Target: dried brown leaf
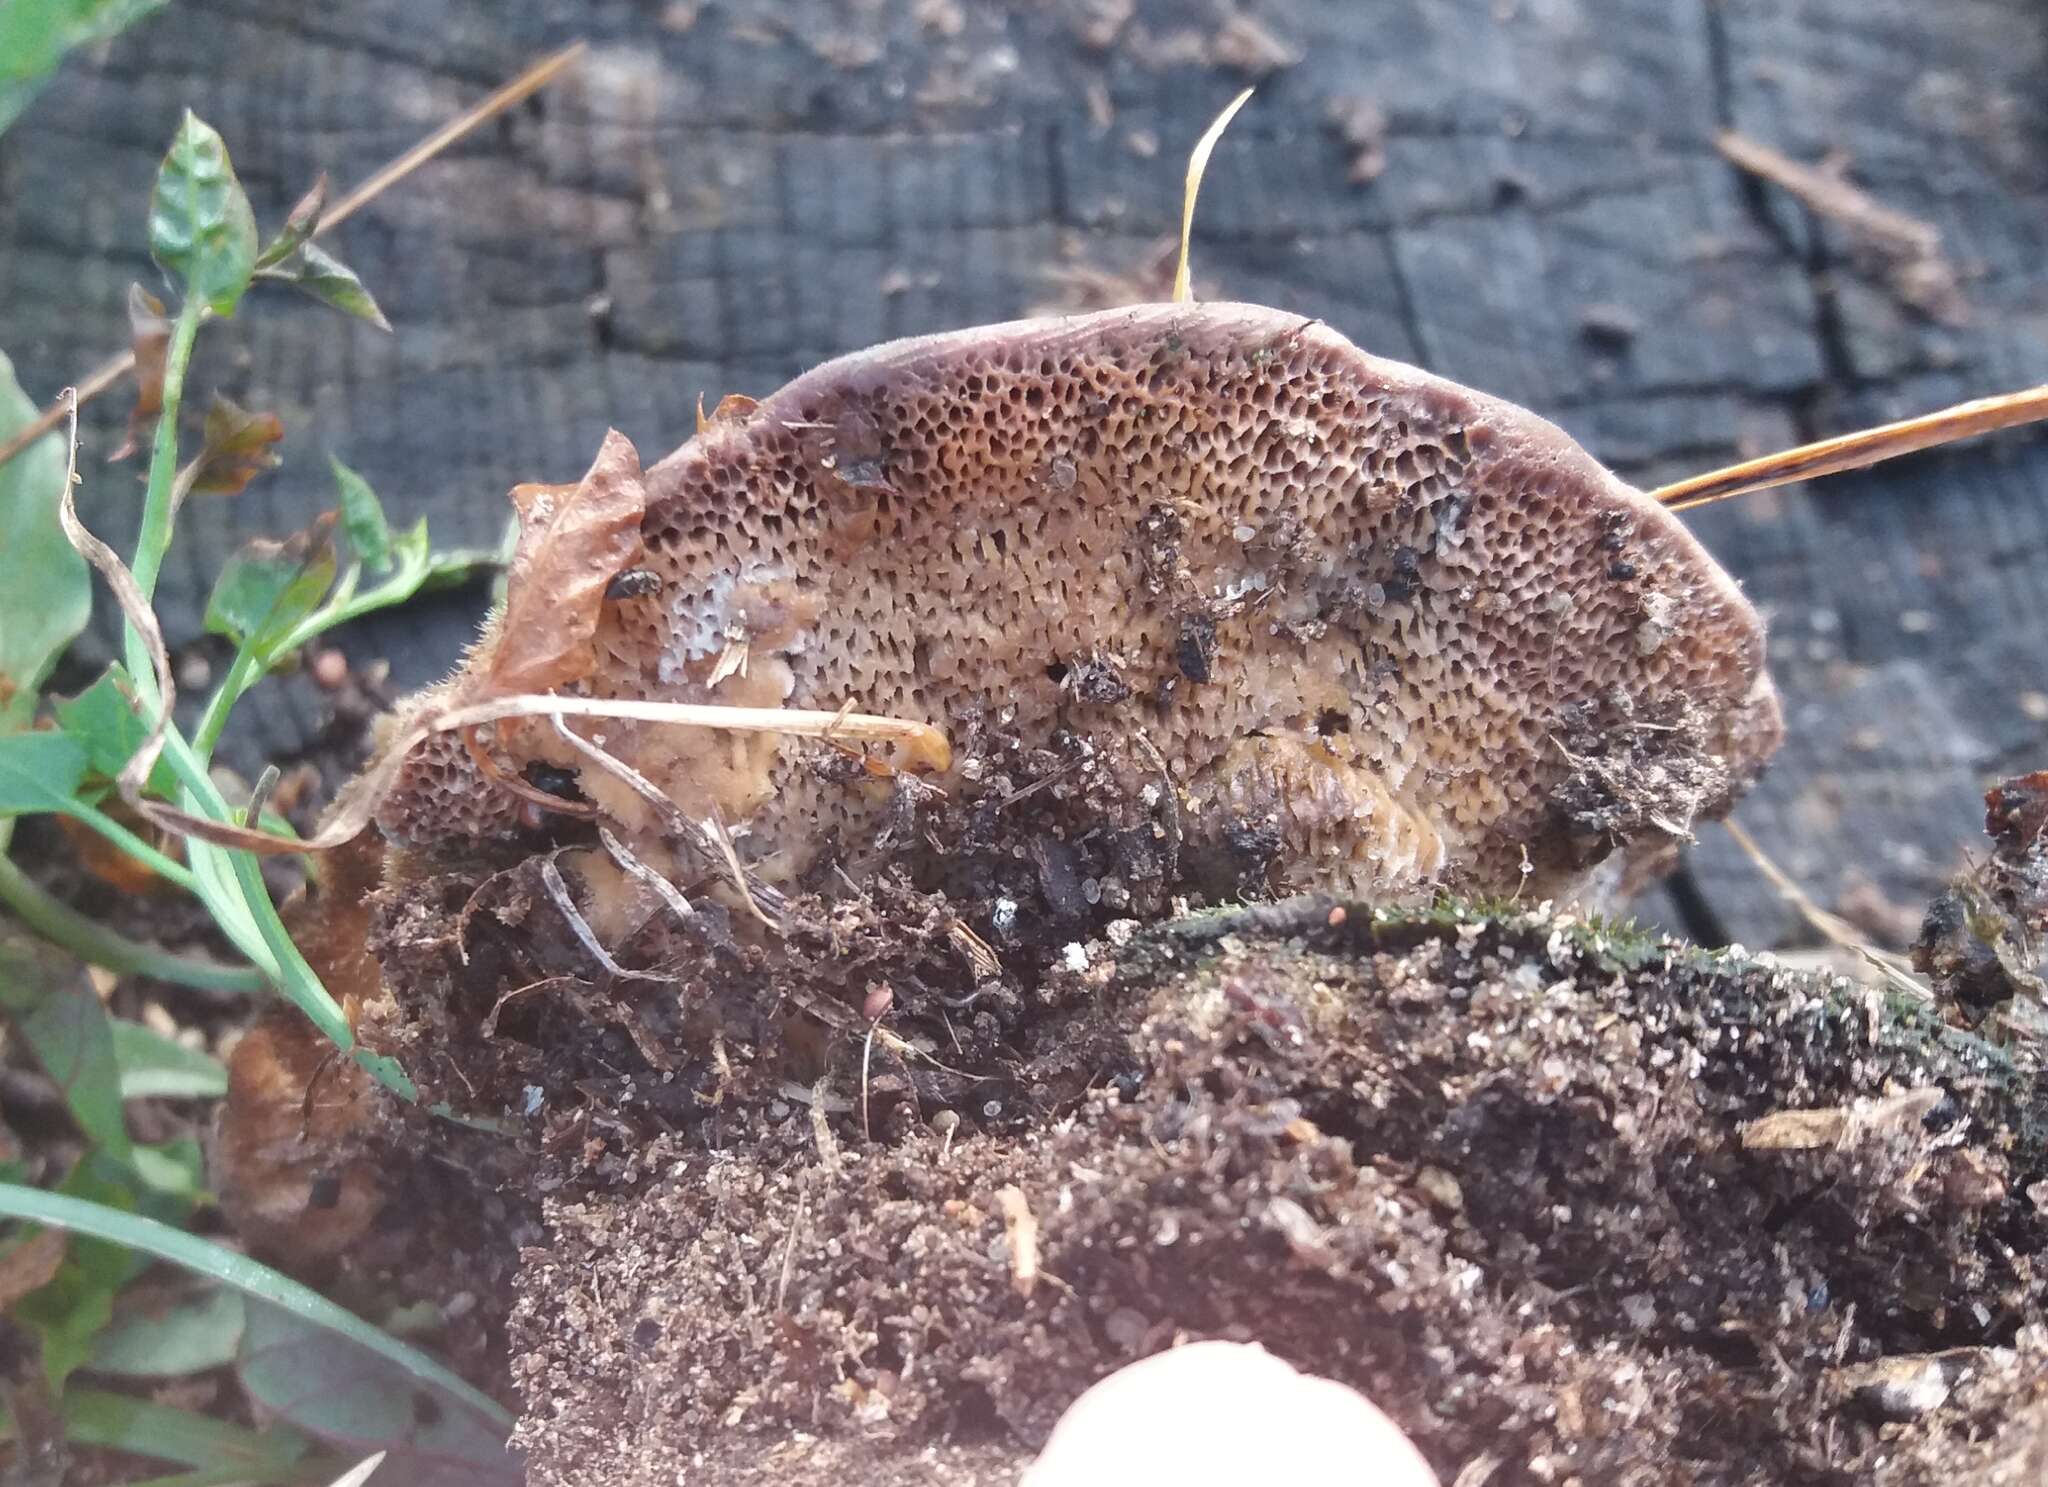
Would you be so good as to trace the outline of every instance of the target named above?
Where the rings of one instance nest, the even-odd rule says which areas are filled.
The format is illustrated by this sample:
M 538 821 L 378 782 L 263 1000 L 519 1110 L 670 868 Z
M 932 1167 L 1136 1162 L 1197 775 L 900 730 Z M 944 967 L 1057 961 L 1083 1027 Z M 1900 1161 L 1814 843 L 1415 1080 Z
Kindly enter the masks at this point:
M 63 1230 L 45 1229 L 36 1232 L 0 1256 L 0 1313 L 7 1313 L 24 1297 L 48 1284 L 56 1275 L 66 1254 L 67 1237 Z
M 276 414 L 249 412 L 225 397 L 217 395 L 206 416 L 201 453 L 180 474 L 178 488 L 181 496 L 189 494 L 238 495 L 256 475 L 275 467 L 280 461 L 273 447 L 285 437 L 282 422 Z
M 583 678 L 595 665 L 594 639 L 608 583 L 620 572 L 637 564 L 643 551 L 640 526 L 646 503 L 639 457 L 632 443 L 614 429 L 607 436 L 591 469 L 575 487 L 522 485 L 511 492 L 521 520 L 520 538 L 509 569 L 507 602 L 486 681 L 487 695 L 545 691 Z
M 57 815 L 56 824 L 66 840 L 79 867 L 96 880 L 131 898 L 169 891 L 172 886 L 151 867 L 95 830 L 67 815 Z M 114 802 L 110 808 L 104 807 L 109 815 L 132 829 L 137 820 L 123 802 Z
M 135 454 L 162 407 L 167 351 L 172 327 L 162 302 L 138 284 L 130 285 L 127 302 L 137 395 L 122 445 L 109 456 L 109 462 L 118 462 Z
M 750 416 L 758 405 L 757 399 L 741 394 L 728 394 L 722 397 L 709 416 L 708 425 L 743 422 Z M 701 415 L 701 397 L 699 411 Z
M 175 703 L 175 683 L 166 646 L 153 608 L 120 556 L 82 525 L 75 508 L 77 449 L 77 394 L 72 388 L 59 395 L 67 402 L 69 417 L 69 461 L 59 506 L 59 521 L 67 541 L 104 577 L 125 618 L 134 628 L 150 658 L 158 688 L 160 707 L 143 741 L 119 775 L 116 783 L 122 798 L 155 824 L 163 825 L 144 793 L 163 747 L 167 723 Z

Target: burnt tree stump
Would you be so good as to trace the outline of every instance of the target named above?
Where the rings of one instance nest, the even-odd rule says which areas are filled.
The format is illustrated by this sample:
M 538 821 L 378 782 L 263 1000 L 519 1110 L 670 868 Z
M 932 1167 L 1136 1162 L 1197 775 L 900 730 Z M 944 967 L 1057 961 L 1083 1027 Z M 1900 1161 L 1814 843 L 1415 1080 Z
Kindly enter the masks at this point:
M 573 479 L 612 424 L 653 455 L 688 436 L 698 395 L 761 394 L 826 357 L 888 337 L 1010 317 L 1062 297 L 1061 268 L 1131 269 L 1177 221 L 1183 151 L 1248 75 L 1264 86 L 1215 153 L 1199 223 L 1197 277 L 1222 293 L 1326 318 L 1362 345 L 1529 405 L 1644 485 L 1781 444 L 2048 379 L 2048 21 L 2033 0 L 1886 0 L 1515 3 L 1172 0 L 786 0 L 575 5 L 382 0 L 300 16 L 237 0 L 182 0 L 100 51 L 77 58 L 0 144 L 0 342 L 43 400 L 123 343 L 127 284 L 153 281 L 142 223 L 154 163 L 187 104 L 223 130 L 262 221 L 275 223 L 320 169 L 351 184 L 545 50 L 585 36 L 593 50 L 570 77 L 421 171 L 335 235 L 397 328 L 389 337 L 268 294 L 204 341 L 190 400 L 195 420 L 214 389 L 284 416 L 286 466 L 231 503 L 193 503 L 161 586 L 173 646 L 193 644 L 214 569 L 243 535 L 288 531 L 330 502 L 326 451 L 362 470 L 398 519 L 426 513 L 442 544 L 493 542 L 514 481 Z M 1789 744 L 1740 818 L 1824 906 L 1866 881 L 1900 904 L 1920 903 L 1974 840 L 1982 784 L 2048 753 L 2048 438 L 2023 432 L 1698 514 L 1697 530 L 1775 619 L 1773 670 L 1788 702 Z M 1809 163 L 1839 150 L 1857 184 L 1939 229 L 1969 310 L 1957 325 L 1924 318 L 1863 269 L 1846 233 L 1722 159 L 1713 137 L 1731 128 Z M 1708 829 L 1676 894 L 1650 901 L 1700 935 L 1771 944 L 1799 933 L 1792 915 L 1718 831 Z M 483 603 L 475 589 L 357 628 L 341 641 L 359 659 L 388 654 L 405 686 L 451 666 Z M 133 466 L 102 466 L 126 412 L 111 395 L 89 413 L 84 514 L 124 544 L 141 505 Z M 321 694 L 296 680 L 254 695 L 245 756 L 299 747 L 320 722 Z M 105 612 L 72 674 L 111 654 Z

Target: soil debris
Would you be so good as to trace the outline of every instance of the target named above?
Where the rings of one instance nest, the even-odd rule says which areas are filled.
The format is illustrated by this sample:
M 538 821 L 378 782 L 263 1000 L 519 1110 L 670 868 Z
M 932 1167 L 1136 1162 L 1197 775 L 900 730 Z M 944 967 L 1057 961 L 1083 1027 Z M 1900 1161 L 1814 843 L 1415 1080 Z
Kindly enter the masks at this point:
M 1256 1340 L 1293 1365 L 1358 1385 L 1404 1426 L 1446 1482 L 1486 1460 L 1494 1483 L 1985 1483 L 2042 1448 L 2048 1355 L 2038 1263 L 2048 1228 L 2022 1190 L 2046 1173 L 2031 1064 L 1849 982 L 1787 973 L 1767 959 L 1709 955 L 1545 909 L 1506 917 L 1452 910 L 1403 917 L 1317 900 L 1206 914 L 1097 941 L 1044 975 L 1004 1045 L 945 1051 L 948 1065 L 987 1082 L 902 1103 L 863 1140 L 852 1041 L 843 1039 L 805 1100 L 758 1081 L 597 1167 L 561 1158 L 547 1241 L 523 1256 L 512 1368 L 529 1404 L 519 1432 L 536 1484 L 826 1482 L 845 1470 L 906 1483 L 1008 1481 L 1071 1399 L 1120 1364 L 1194 1337 Z M 1843 1111 L 1830 1139 L 1750 1148 L 1754 1123 L 1783 1111 Z
M 2043 978 L 2041 957 L 2048 942 L 2048 770 L 2006 780 L 1986 793 L 1986 831 L 1993 843 L 1990 857 L 1957 879 L 1930 905 L 1913 950 L 1914 963 L 1932 977 L 1942 998 L 1965 1025 L 1980 1026 L 1988 1022 L 2034 1037 L 2048 1036 L 2048 981 Z

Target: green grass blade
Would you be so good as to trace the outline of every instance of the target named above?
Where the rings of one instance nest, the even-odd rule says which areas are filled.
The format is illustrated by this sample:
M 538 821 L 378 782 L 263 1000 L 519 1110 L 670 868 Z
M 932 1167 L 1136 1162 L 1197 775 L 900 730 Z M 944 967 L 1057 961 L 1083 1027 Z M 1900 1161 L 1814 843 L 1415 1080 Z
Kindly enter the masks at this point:
M 333 1331 L 399 1367 L 423 1386 L 450 1394 L 509 1432 L 513 1418 L 497 1403 L 434 1359 L 395 1339 L 307 1287 L 247 1257 L 151 1219 L 18 1184 L 0 1183 L 0 1216 L 22 1218 L 121 1244 L 212 1278 L 282 1308 L 309 1323 Z

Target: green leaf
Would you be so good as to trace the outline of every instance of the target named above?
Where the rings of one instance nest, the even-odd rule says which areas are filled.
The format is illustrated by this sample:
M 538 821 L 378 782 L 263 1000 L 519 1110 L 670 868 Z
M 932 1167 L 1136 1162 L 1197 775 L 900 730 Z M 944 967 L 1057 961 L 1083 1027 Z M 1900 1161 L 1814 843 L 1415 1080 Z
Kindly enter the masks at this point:
M 353 270 L 318 244 L 308 241 L 261 271 L 262 278 L 294 287 L 342 312 L 388 332 L 392 326 Z
M 137 1310 L 116 1320 L 97 1339 L 89 1366 L 95 1373 L 125 1377 L 156 1378 L 181 1377 L 234 1363 L 243 1331 L 245 1298 L 237 1290 L 209 1285 L 158 1311 Z
M 57 1084 L 76 1123 L 94 1145 L 117 1159 L 128 1161 L 132 1149 L 123 1114 L 110 1020 L 104 1006 L 75 961 L 24 943 L 0 946 L 0 1003 L 50 1078 Z
M 53 711 L 65 735 L 77 741 L 86 751 L 90 774 L 111 783 L 147 738 L 148 726 L 136 707 L 134 688 L 124 669 L 117 661 L 88 688 L 73 698 L 53 698 Z M 148 781 L 149 792 L 167 799 L 174 795 L 177 781 L 167 762 L 159 759 Z
M 62 534 L 57 514 L 68 463 L 63 435 L 52 432 L 0 468 L 0 734 L 25 729 L 34 717 L 38 689 L 57 659 L 85 625 L 91 612 L 91 580 L 87 565 Z M 0 353 L 0 440 L 30 425 L 39 411 L 16 381 L 11 362 Z M 5 42 L 0 40 L 0 58 L 6 55 Z
M 222 634 L 268 660 L 269 651 L 316 608 L 334 582 L 336 566 L 329 528 L 323 527 L 312 535 L 302 534 L 282 543 L 266 539 L 252 539 L 227 560 L 220 572 L 204 616 L 204 627 L 209 633 Z
M 226 1095 L 227 1073 L 223 1065 L 209 1054 L 187 1047 L 139 1023 L 116 1018 L 110 1023 L 121 1098 L 213 1098 Z
M 203 1182 L 204 1155 L 196 1140 L 181 1138 L 153 1145 L 138 1144 L 132 1152 L 132 1165 L 145 1190 L 146 1208 L 161 1202 L 174 1205 L 174 1211 L 182 1216 L 209 1198 Z
M 75 1444 L 118 1450 L 198 1468 L 234 1468 L 250 1474 L 264 1474 L 302 1459 L 308 1447 L 303 1435 L 287 1427 L 274 1427 L 260 1433 L 228 1422 L 109 1391 L 82 1388 L 69 1394 L 62 1405 L 67 1437 Z
M 88 764 L 88 752 L 79 742 L 63 732 L 39 731 L 0 735 L 0 816 L 69 810 L 84 780 Z
M 240 1254 L 156 1220 L 69 1195 L 0 1182 L 0 1217 L 21 1218 L 124 1245 L 228 1284 L 259 1301 L 267 1301 L 307 1323 L 342 1335 L 378 1358 L 397 1365 L 420 1388 L 477 1414 L 502 1435 L 511 1428 L 512 1417 L 500 1406 L 434 1359 L 380 1331 L 307 1287 Z
M 136 21 L 162 7 L 166 0 L 12 0 L 0 5 L 0 131 L 4 131 L 29 104 L 66 53 L 82 45 L 112 37 Z
M 249 1304 L 238 1367 L 245 1391 L 260 1408 L 326 1441 L 365 1449 L 382 1448 L 404 1467 L 397 1475 L 418 1487 L 487 1487 L 491 1484 L 516 1484 L 522 1480 L 516 1459 L 508 1453 L 503 1432 L 494 1417 L 444 1393 L 423 1394 L 416 1381 L 383 1360 L 367 1356 L 359 1346 L 273 1305 Z
M 379 499 L 365 479 L 330 454 L 330 462 L 339 495 L 341 525 L 353 549 L 366 567 L 377 574 L 387 571 L 393 564 L 393 536 Z M 425 532 L 423 518 L 418 530 L 423 545 Z
M 281 263 L 312 237 L 317 230 L 325 209 L 329 185 L 328 176 L 323 171 L 309 190 L 292 209 L 275 239 L 263 248 L 255 262 L 255 271 L 261 273 Z
M 252 209 L 234 172 L 227 150 L 219 134 L 187 110 L 158 172 L 149 215 L 149 247 L 158 264 L 184 281 L 188 295 L 222 315 L 231 315 L 250 282 L 259 245 Z

